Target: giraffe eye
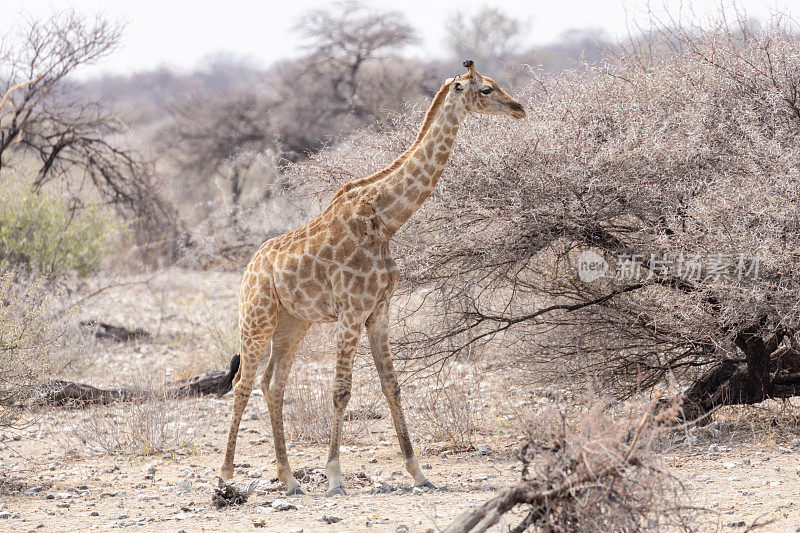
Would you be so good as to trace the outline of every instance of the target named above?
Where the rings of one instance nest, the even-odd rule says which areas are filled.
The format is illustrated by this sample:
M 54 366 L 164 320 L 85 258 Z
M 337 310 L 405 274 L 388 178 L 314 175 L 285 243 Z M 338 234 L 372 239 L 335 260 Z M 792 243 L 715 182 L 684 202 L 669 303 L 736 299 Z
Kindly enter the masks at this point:
M 493 90 L 493 88 L 489 87 L 488 88 L 482 89 L 480 92 L 485 95 L 486 95 L 490 94 Z

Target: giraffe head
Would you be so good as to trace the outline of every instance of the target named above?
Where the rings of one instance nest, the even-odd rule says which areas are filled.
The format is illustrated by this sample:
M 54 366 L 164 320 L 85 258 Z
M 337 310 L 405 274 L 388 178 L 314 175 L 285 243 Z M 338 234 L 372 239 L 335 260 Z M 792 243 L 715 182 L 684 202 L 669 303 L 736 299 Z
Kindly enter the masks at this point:
M 520 103 L 512 98 L 491 78 L 482 75 L 476 71 L 472 60 L 467 60 L 462 64 L 468 68 L 468 72 L 446 81 L 450 87 L 450 99 L 455 101 L 462 105 L 467 113 L 472 113 L 510 116 L 516 119 L 520 119 L 526 117 L 526 112 Z

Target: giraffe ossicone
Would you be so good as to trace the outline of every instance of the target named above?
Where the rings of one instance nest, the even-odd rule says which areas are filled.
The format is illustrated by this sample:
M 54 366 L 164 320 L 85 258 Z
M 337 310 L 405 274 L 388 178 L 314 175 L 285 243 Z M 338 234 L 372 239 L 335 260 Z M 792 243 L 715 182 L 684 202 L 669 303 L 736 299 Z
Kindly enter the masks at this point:
M 343 185 L 319 216 L 302 227 L 265 242 L 253 256 L 244 273 L 239 301 L 240 365 L 232 365 L 234 404 L 221 476 L 226 479 L 233 477 L 233 461 L 240 422 L 255 380 L 257 368 L 271 346 L 268 362 L 260 383 L 268 407 L 273 432 L 278 478 L 286 484 L 288 494 L 303 493 L 293 476 L 287 457 L 282 416 L 284 391 L 298 345 L 312 323 L 336 322 L 336 355 L 331 436 L 326 472 L 329 484 L 327 495 L 345 494 L 338 457 L 344 413 L 351 394 L 353 356 L 362 331 L 366 327 L 370 347 L 397 434 L 405 465 L 417 486 L 434 487 L 421 470 L 415 456 L 400 401 L 400 388 L 391 359 L 388 324 L 389 302 L 399 279 L 399 271 L 389 252 L 389 240 L 430 195 L 446 165 L 461 121 L 470 113 L 504 115 L 519 119 L 525 117 L 524 108 L 492 80 L 477 73 L 471 60 L 464 62 L 469 71 L 446 81 L 435 96 L 413 145 L 387 167 L 372 175 Z

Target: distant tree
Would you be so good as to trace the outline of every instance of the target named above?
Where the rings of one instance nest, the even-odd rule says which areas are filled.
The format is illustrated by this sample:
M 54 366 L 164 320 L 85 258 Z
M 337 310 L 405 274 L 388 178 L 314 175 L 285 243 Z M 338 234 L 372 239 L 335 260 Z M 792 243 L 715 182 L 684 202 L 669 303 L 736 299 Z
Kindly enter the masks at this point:
M 447 34 L 447 44 L 455 59 L 463 60 L 468 58 L 474 60 L 479 67 L 487 71 L 496 70 L 496 63 L 506 61 L 519 52 L 519 47 L 523 45 L 523 37 L 527 26 L 526 22 L 511 16 L 496 8 L 486 6 L 470 15 L 462 11 L 455 12 L 445 23 Z
M 535 47 L 530 51 L 523 55 L 521 62 L 539 66 L 547 72 L 556 72 L 575 67 L 581 63 L 590 64 L 598 64 L 614 46 L 611 40 L 603 30 L 598 28 L 583 28 L 564 31 L 555 42 Z M 524 55 L 531 55 L 531 57 L 527 59 Z
M 362 103 L 359 92 L 359 73 L 366 63 L 373 59 L 385 59 L 417 40 L 414 30 L 401 12 L 378 10 L 356 0 L 337 1 L 329 8 L 312 10 L 303 16 L 296 28 L 306 37 L 311 60 L 308 65 L 317 73 L 326 77 L 332 89 L 330 97 L 345 107 L 353 114 L 362 118 L 368 114 Z
M 7 105 L 0 109 L 0 170 L 5 170 L 17 163 L 24 163 L 26 169 L 34 167 L 33 188 L 38 189 L 50 181 L 57 180 L 68 183 L 74 205 L 81 205 L 83 184 L 87 179 L 104 199 L 137 220 L 138 226 L 149 226 L 141 235 L 161 234 L 163 228 L 175 226 L 172 210 L 157 196 L 152 167 L 148 161 L 119 143 L 120 134 L 125 132 L 125 126 L 99 103 L 72 98 L 68 93 L 68 77 L 79 67 L 93 62 L 113 51 L 119 42 L 122 27 L 101 18 L 88 20 L 73 12 L 63 12 L 42 21 L 33 20 L 24 32 L 0 42 L 0 70 L 3 74 L 0 88 L 2 93 L 21 83 L 26 83 L 8 95 Z
M 227 182 L 230 205 L 235 206 L 240 202 L 249 170 L 260 154 L 274 145 L 274 131 L 271 125 L 271 103 L 249 92 L 211 98 L 197 97 L 179 106 L 174 113 L 174 121 L 167 134 L 172 140 L 174 155 L 184 174 L 188 174 L 201 181 L 207 181 L 215 177 L 222 177 Z
M 197 95 L 177 106 L 174 118 L 166 133 L 180 166 L 201 182 L 221 178 L 227 182 L 230 202 L 234 207 L 240 202 L 252 164 L 265 154 L 275 155 L 279 166 L 298 161 L 342 134 L 363 127 L 388 110 L 400 111 L 408 101 L 422 95 L 423 68 L 416 64 L 398 59 L 395 54 L 416 40 L 413 29 L 400 12 L 375 10 L 355 1 L 334 2 L 330 8 L 312 10 L 303 16 L 296 27 L 306 40 L 307 55 L 295 60 L 281 62 L 260 76 L 260 81 L 224 91 Z

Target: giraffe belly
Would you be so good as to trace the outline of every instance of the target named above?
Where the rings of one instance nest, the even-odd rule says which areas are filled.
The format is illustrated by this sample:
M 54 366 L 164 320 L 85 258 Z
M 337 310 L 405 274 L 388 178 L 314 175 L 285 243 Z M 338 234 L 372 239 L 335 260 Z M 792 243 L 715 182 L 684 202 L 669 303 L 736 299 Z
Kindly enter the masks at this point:
M 276 290 L 281 306 L 298 318 L 315 323 L 328 322 L 332 322 L 337 320 L 337 315 L 333 301 L 328 291 L 323 291 L 313 290 L 317 287 L 298 287 L 290 288 L 276 284 Z

